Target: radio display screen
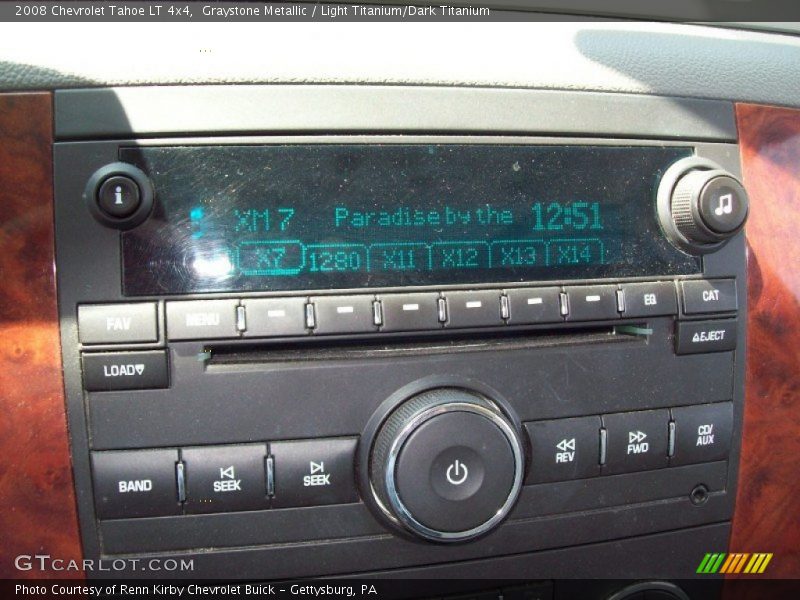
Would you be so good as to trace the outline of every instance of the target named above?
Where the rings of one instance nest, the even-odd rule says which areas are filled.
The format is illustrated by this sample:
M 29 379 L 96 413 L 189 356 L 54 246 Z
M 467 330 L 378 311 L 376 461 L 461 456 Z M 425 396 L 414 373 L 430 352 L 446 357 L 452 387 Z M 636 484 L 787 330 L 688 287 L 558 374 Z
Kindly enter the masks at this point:
M 126 296 L 212 292 L 315 290 L 540 281 L 689 274 L 700 272 L 700 260 L 674 249 L 659 230 L 654 196 L 662 173 L 675 161 L 692 153 L 690 148 L 634 146 L 447 144 L 297 144 L 248 146 L 189 146 L 122 148 L 120 158 L 143 169 L 153 181 L 157 200 L 152 215 L 143 225 L 122 234 L 123 285 Z

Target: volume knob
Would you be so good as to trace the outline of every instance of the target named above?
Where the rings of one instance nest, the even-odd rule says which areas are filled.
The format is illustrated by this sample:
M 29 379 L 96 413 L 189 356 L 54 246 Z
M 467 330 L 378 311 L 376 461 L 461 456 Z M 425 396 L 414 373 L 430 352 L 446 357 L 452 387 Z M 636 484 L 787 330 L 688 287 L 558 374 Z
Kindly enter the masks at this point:
M 701 159 L 686 159 L 675 164 L 665 174 L 659 190 L 659 212 L 664 230 L 674 245 L 692 254 L 701 254 L 716 250 L 743 228 L 748 215 L 749 203 L 745 189 L 735 177 L 715 164 Z
M 375 440 L 370 459 L 370 480 L 375 501 L 389 520 L 407 532 L 432 541 L 452 542 L 472 539 L 490 531 L 508 515 L 520 492 L 524 470 L 524 449 L 516 427 L 494 402 L 475 392 L 453 388 L 436 388 L 408 399 L 393 411 L 382 425 Z

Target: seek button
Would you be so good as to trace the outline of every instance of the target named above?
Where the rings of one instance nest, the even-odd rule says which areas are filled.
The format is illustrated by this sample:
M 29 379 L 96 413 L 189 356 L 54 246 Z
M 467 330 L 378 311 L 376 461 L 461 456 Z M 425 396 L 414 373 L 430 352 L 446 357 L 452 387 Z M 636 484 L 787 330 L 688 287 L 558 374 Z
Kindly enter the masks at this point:
M 265 470 L 266 446 L 261 444 L 187 448 L 182 450 L 181 457 L 185 465 L 186 491 L 186 513 L 204 513 L 263 509 L 268 508 Z
M 275 494 L 272 505 L 277 508 L 308 506 L 357 502 L 358 498 L 354 477 L 354 459 L 356 444 L 356 439 L 320 439 L 320 440 L 277 442 L 271 444 L 271 452 L 274 458 L 275 480 Z

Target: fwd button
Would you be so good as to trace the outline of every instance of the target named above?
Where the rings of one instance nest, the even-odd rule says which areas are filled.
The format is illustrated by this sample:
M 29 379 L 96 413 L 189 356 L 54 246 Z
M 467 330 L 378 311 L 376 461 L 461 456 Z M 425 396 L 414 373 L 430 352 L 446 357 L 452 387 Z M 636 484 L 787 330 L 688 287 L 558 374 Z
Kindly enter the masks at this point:
M 82 354 L 84 385 L 87 391 L 107 391 L 163 388 L 168 387 L 168 367 L 166 351 L 156 351 L 103 353 Z
M 664 409 L 647 411 L 613 414 L 603 416 L 603 424 L 607 432 L 607 441 L 606 460 L 603 469 L 603 474 L 617 474 L 666 467 L 668 451 L 669 411 Z

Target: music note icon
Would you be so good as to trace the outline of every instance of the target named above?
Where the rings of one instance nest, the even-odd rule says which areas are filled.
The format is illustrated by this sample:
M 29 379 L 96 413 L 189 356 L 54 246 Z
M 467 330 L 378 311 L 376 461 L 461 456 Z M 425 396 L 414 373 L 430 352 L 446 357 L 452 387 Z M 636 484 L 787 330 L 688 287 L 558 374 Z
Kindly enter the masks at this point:
M 732 194 L 726 194 L 719 197 L 719 206 L 714 209 L 715 215 L 720 216 L 724 214 L 731 214 L 733 209 L 732 208 Z

